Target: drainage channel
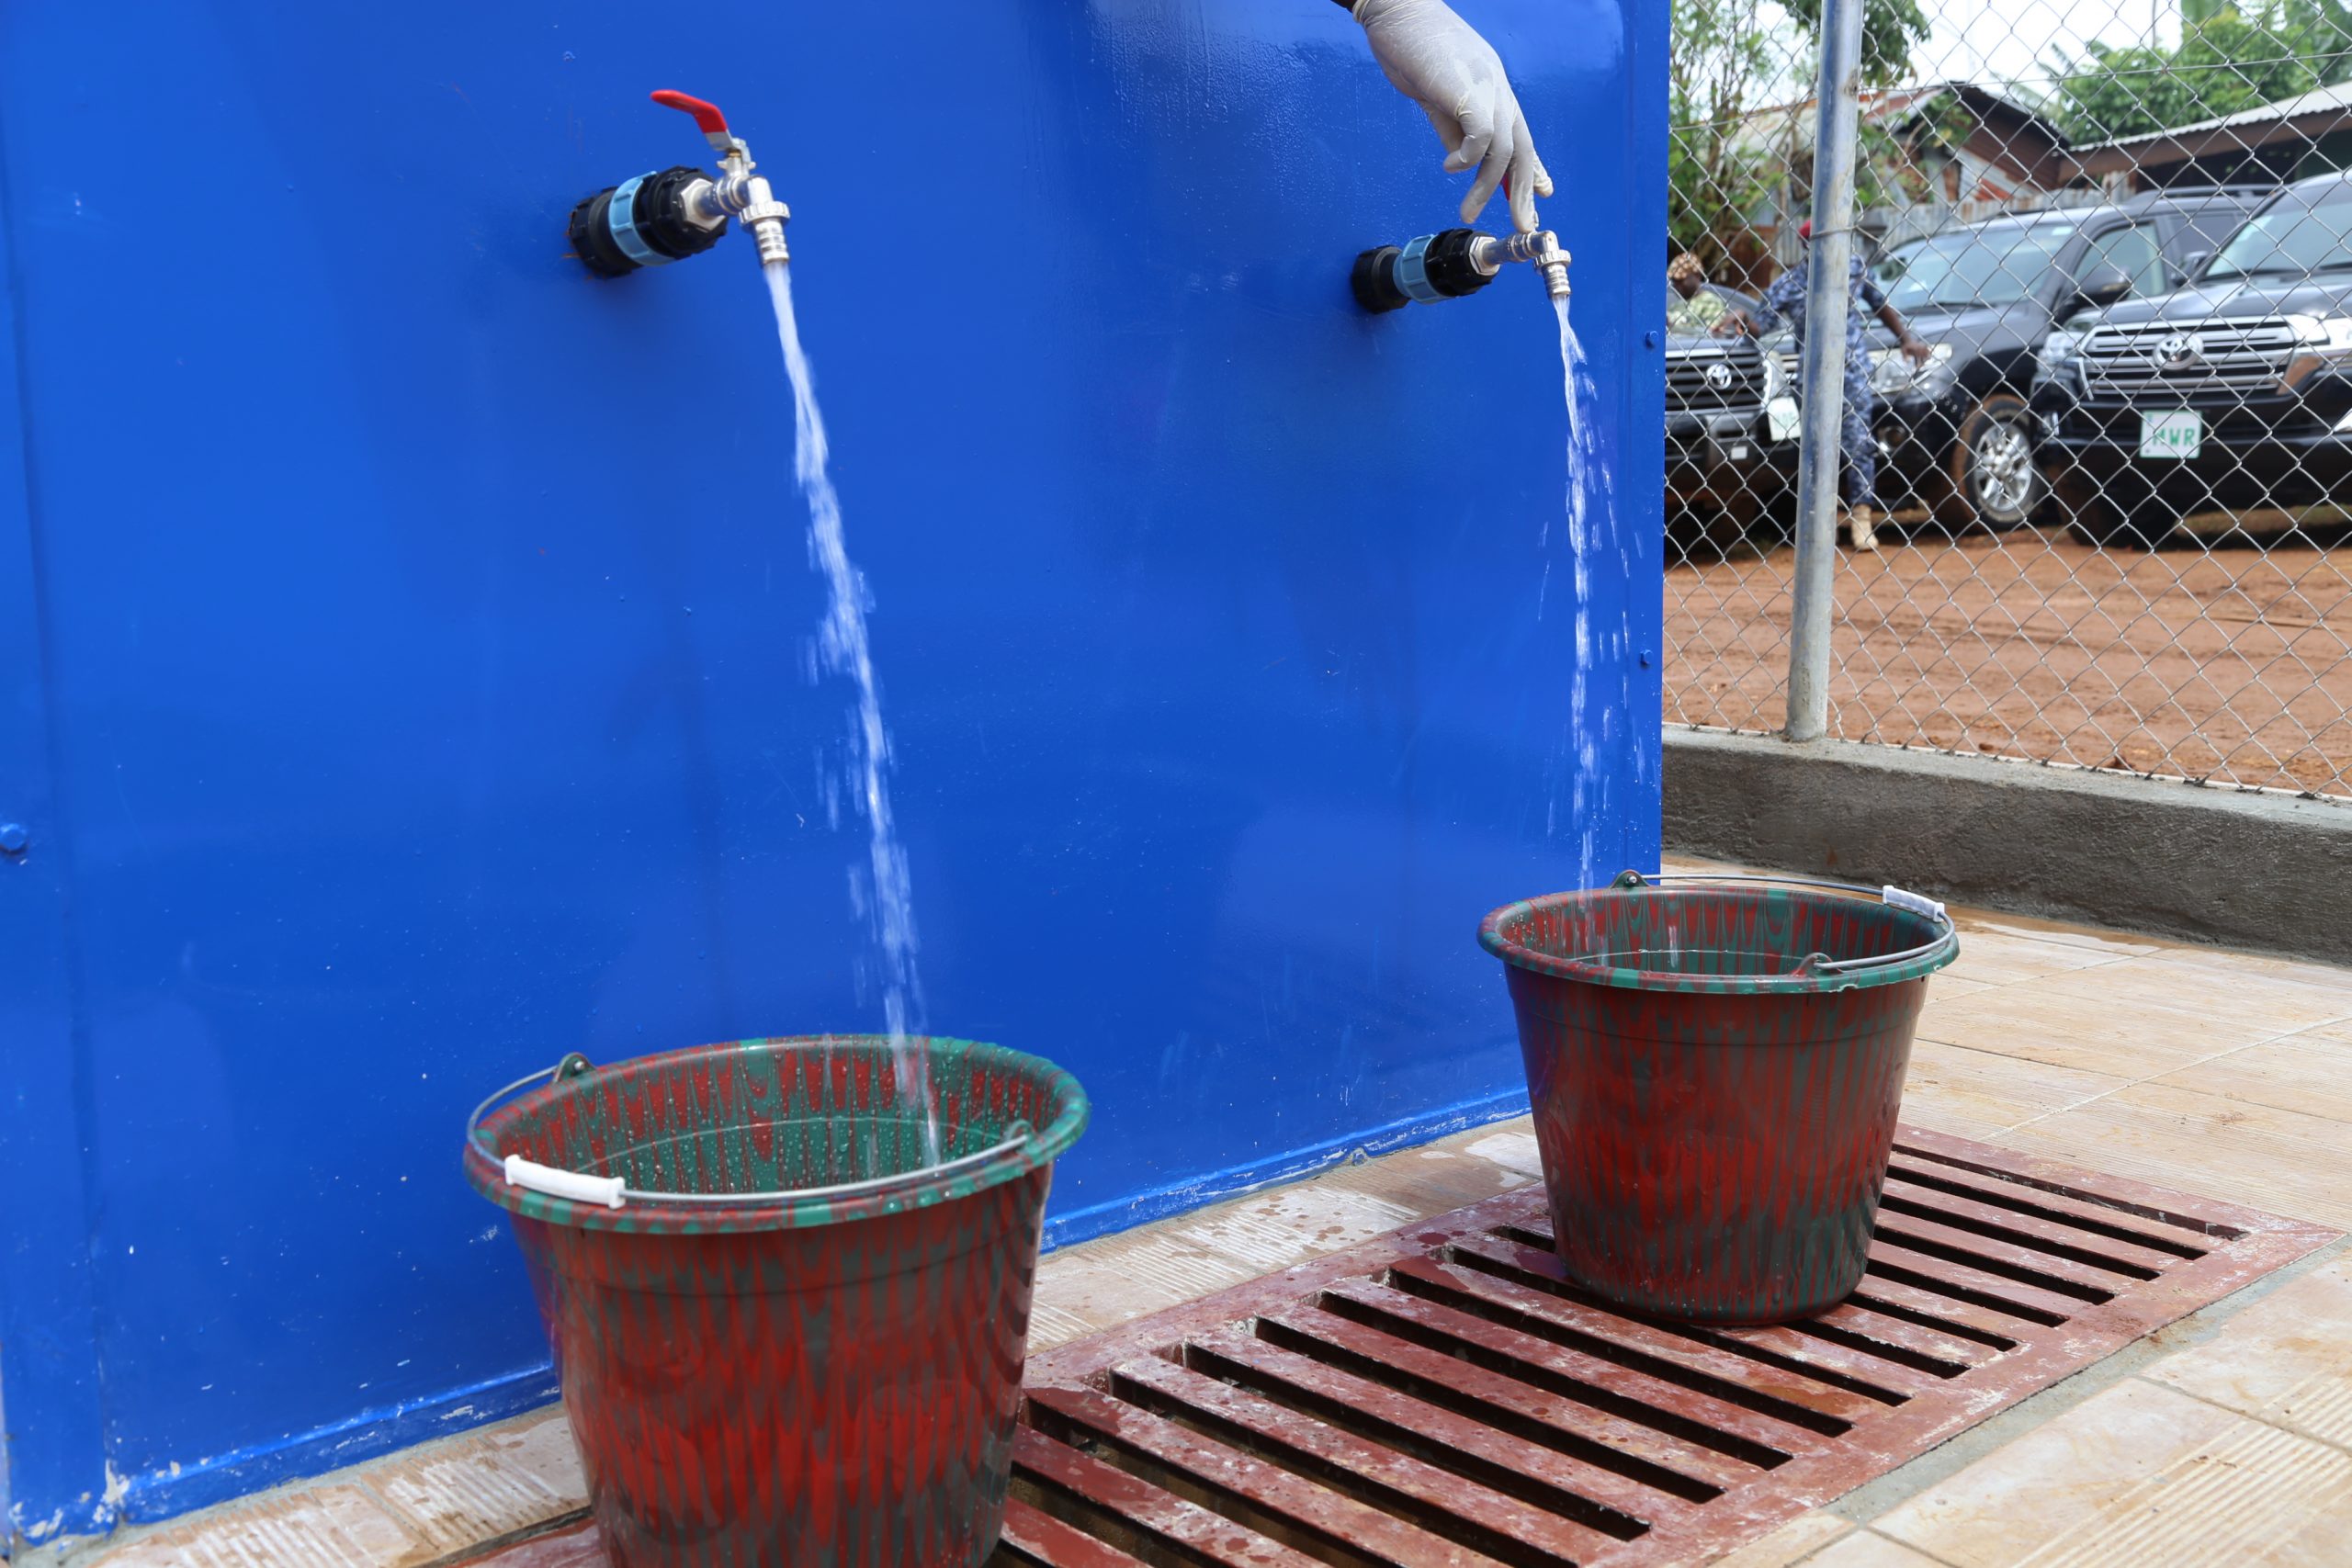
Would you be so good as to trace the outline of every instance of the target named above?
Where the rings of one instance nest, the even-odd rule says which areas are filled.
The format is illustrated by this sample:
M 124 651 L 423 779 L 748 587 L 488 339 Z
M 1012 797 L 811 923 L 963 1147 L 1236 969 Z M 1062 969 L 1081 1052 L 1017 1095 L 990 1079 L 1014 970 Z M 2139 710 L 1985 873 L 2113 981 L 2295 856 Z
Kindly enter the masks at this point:
M 2334 1231 L 1905 1127 L 1898 1142 L 1862 1287 L 1837 1309 L 1783 1327 L 1705 1327 L 1631 1317 L 1578 1292 L 1559 1269 L 1540 1189 L 1522 1190 L 1050 1352 L 1032 1360 L 1000 1564 L 1069 1568 L 1565 1568 L 1704 1562 L 1893 1469 L 2040 1389 L 2335 1239 Z

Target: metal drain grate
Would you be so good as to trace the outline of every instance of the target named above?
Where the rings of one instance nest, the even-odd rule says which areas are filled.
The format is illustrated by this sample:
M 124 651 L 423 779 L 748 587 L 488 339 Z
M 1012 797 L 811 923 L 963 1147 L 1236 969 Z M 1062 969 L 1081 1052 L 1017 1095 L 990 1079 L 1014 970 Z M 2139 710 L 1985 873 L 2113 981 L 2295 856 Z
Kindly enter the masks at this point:
M 1272 1568 L 1647 1564 L 1704 1561 L 1881 1474 L 2030 1393 L 2334 1239 L 2332 1231 L 1905 1128 L 1860 1290 L 1838 1309 L 1787 1327 L 1708 1328 L 1628 1318 L 1567 1286 L 1552 1252 L 1541 1190 L 1520 1190 L 1035 1359 L 1003 1544 L 993 1562 L 1093 1568 L 1126 1563 Z

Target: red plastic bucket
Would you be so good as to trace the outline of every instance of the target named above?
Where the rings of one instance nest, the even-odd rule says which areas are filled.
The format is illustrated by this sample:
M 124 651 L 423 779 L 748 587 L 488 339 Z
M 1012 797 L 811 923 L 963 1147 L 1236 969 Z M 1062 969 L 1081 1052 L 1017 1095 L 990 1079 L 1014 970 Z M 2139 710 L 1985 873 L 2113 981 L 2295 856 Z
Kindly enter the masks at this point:
M 1830 1307 L 1859 1284 L 1890 1156 L 1905 1075 L 1928 975 L 1958 956 L 1958 936 L 1940 906 L 1911 894 L 1776 878 L 1648 878 L 1628 872 L 1611 887 L 1515 903 L 1487 916 L 1479 941 L 1504 962 L 1519 1029 L 1558 1256 L 1570 1280 L 1610 1303 L 1669 1318 L 1748 1324 L 1786 1321 Z
M 1050 1163 L 1084 1130 L 1089 1103 L 1074 1079 L 1040 1058 L 968 1042 L 921 1039 L 944 1159 L 926 1164 L 922 1114 L 900 1083 L 885 1037 L 743 1040 L 592 1068 L 579 1056 L 491 1097 L 469 1128 L 464 1157 L 469 1180 L 511 1215 L 544 1316 L 605 1548 L 614 1568 L 973 1568 L 995 1548 L 1003 1507 Z

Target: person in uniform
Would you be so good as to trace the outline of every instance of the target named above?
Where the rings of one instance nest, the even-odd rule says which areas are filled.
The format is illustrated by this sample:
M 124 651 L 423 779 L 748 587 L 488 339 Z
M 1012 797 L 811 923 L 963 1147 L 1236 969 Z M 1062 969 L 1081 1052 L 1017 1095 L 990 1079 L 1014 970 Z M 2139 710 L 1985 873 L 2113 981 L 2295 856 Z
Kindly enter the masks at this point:
M 1840 491 L 1845 511 L 1844 531 L 1855 550 L 1875 550 L 1877 500 L 1875 493 L 1876 440 L 1870 423 L 1874 400 L 1871 382 L 1871 364 L 1865 327 L 1867 310 L 1896 336 L 1899 351 L 1919 364 L 1933 357 L 1930 346 L 1916 336 L 1871 276 L 1858 245 L 1851 253 L 1841 440 Z M 1768 287 L 1756 310 L 1732 310 L 1713 330 L 1719 333 L 1754 335 L 1773 330 L 1785 321 L 1792 328 L 1801 355 L 1805 337 L 1812 225 L 1808 220 L 1798 230 L 1806 254 Z

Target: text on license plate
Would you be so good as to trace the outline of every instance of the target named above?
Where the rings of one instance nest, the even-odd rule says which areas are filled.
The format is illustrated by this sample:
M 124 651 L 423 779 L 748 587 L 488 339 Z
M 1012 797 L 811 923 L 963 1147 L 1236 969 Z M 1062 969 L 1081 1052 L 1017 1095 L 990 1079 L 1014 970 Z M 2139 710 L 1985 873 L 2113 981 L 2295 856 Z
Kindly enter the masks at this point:
M 2139 455 L 2142 458 L 2195 458 L 2201 448 L 2202 413 L 2193 410 L 2143 412 Z

